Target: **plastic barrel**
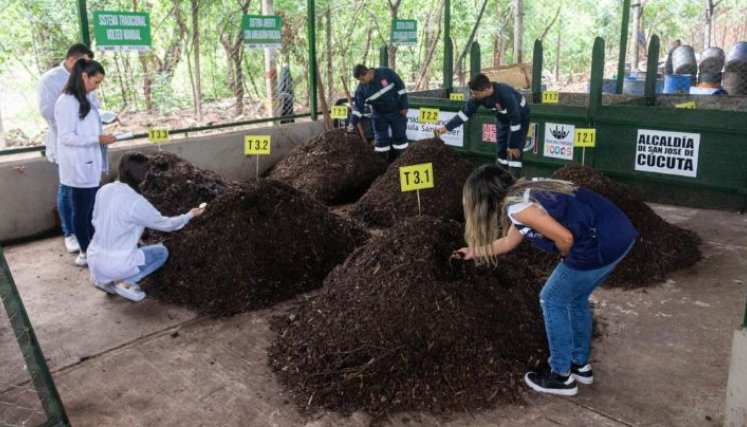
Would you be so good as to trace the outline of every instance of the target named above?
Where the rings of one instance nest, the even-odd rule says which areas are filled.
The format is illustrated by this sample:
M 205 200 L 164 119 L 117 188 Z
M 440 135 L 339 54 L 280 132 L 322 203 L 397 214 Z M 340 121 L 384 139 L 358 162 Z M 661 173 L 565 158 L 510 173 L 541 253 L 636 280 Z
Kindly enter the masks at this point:
M 623 83 L 623 93 L 628 94 L 644 96 L 645 80 L 626 78 Z
M 742 41 L 735 44 L 730 50 L 726 57 L 726 66 L 725 71 L 730 72 L 736 72 L 747 73 L 747 42 Z
M 682 75 L 678 74 L 674 74 L 670 75 L 664 75 L 664 94 L 685 94 L 689 93 L 690 88 L 692 80 L 692 76 L 687 74 Z
M 602 93 L 616 93 L 616 86 L 617 82 L 616 79 L 603 79 L 602 89 Z
M 721 48 L 715 47 L 709 47 L 702 52 L 700 57 L 699 70 L 700 73 L 715 74 L 720 73 L 724 65 L 725 59 L 725 53 Z
M 701 72 L 698 76 L 698 83 L 720 83 L 722 79 L 722 74 L 721 72 L 713 73 L 709 73 Z
M 691 46 L 683 45 L 676 48 L 672 53 L 672 67 L 674 75 L 679 75 L 688 74 L 693 75 L 697 74 L 697 65 L 694 50 Z
M 656 79 L 655 92 L 658 94 L 663 93 L 664 87 L 664 79 L 662 78 L 658 78 Z
M 722 87 L 723 87 L 729 95 L 747 95 L 747 74 L 740 72 L 731 71 L 727 71 L 723 73 Z

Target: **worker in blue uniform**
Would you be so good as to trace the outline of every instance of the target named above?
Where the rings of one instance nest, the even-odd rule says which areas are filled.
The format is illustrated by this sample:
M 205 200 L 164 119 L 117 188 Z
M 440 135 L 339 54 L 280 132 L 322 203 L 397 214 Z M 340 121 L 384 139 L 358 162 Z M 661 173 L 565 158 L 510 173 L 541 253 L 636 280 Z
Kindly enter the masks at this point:
M 406 87 L 400 77 L 392 70 L 388 68 L 379 68 L 371 69 L 362 64 L 357 64 L 353 70 L 353 75 L 359 83 L 355 92 L 348 131 L 353 131 L 358 122 L 362 118 L 365 105 L 370 105 L 372 112 L 375 152 L 385 159 L 394 161 L 408 146 L 406 133 L 408 102 Z
M 526 142 L 530 121 L 530 111 L 528 103 L 524 96 L 508 84 L 492 82 L 483 74 L 477 74 L 469 83 L 470 90 L 472 95 L 462 110 L 443 126 L 438 127 L 435 131 L 441 134 L 453 130 L 469 120 L 476 112 L 480 106 L 493 110 L 496 116 L 496 127 L 497 141 L 496 164 L 500 166 L 507 167 L 514 177 L 521 177 L 523 148 Z

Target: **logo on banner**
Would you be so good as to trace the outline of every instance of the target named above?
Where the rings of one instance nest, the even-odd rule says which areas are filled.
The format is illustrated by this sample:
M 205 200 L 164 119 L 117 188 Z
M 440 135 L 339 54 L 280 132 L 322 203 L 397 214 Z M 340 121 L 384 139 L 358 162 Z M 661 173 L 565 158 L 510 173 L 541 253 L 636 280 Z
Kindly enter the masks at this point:
M 545 132 L 544 149 L 543 153 L 545 157 L 556 158 L 566 160 L 573 160 L 573 143 L 575 126 L 566 124 L 557 124 L 549 122 L 545 124 Z
M 697 171 L 699 151 L 700 134 L 663 131 L 646 129 L 638 129 L 635 158 L 635 170 L 662 174 L 692 177 L 697 177 Z

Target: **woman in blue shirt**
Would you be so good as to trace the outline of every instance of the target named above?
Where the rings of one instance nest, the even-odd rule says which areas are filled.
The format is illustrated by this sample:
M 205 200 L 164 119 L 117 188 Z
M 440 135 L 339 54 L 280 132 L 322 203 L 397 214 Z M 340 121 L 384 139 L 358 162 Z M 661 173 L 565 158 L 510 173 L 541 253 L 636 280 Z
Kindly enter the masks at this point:
M 631 249 L 638 233 L 624 213 L 606 198 L 585 188 L 560 180 L 515 181 L 510 173 L 499 166 L 485 165 L 475 170 L 468 178 L 463 188 L 463 204 L 466 222 L 465 239 L 468 245 L 454 252 L 453 257 L 493 264 L 498 262 L 497 257 L 514 249 L 526 238 L 536 247 L 563 256 L 544 286 L 540 296 L 550 353 L 549 367 L 530 372 L 525 375 L 525 381 L 534 391 L 571 396 L 578 394 L 576 382 L 592 384 L 593 377 L 589 360 L 592 329 L 592 318 L 588 300 L 593 290 L 600 285 Z M 503 236 L 498 238 L 501 229 Z

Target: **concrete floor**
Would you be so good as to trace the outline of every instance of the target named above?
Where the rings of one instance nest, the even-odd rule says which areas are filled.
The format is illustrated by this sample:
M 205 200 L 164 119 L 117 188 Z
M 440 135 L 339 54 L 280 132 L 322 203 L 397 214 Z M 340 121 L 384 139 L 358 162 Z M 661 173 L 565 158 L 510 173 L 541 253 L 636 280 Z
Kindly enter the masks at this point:
M 73 256 L 63 253 L 61 237 L 6 248 L 5 253 L 73 426 L 125 425 L 130 426 L 212 425 L 262 426 L 366 426 L 371 419 L 361 412 L 346 416 L 328 412 L 305 418 L 289 404 L 268 367 L 266 349 L 273 338 L 267 326 L 270 317 L 287 309 L 289 302 L 272 309 L 221 319 L 199 318 L 187 310 L 149 299 L 137 304 L 96 291 L 87 280 L 87 271 L 72 266 Z M 641 290 L 600 289 L 593 295 L 604 336 L 594 342 L 593 360 L 596 384 L 582 387 L 576 398 L 543 397 L 526 391 L 526 402 L 519 406 L 500 406 L 487 412 L 434 417 L 427 414 L 398 414 L 383 422 L 389 426 L 714 426 L 721 425 L 733 331 L 742 323 L 747 292 L 747 217 L 733 213 L 660 206 L 654 208 L 669 221 L 697 231 L 703 239 L 704 261 L 671 275 L 667 282 Z M 6 323 L 0 320 L 0 385 L 23 381 L 25 374 L 18 350 Z

